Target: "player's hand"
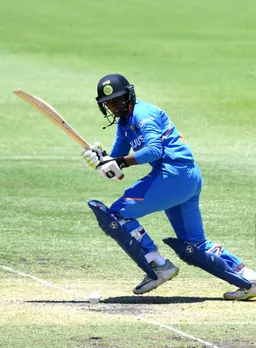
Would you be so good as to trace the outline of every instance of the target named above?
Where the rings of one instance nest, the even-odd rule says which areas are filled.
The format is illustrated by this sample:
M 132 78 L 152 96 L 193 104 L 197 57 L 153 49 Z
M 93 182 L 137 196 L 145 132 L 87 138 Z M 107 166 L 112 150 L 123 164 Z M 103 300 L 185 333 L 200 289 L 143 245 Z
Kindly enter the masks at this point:
M 82 152 L 81 156 L 86 167 L 90 170 L 97 170 L 98 173 L 102 176 L 104 176 L 112 180 L 121 180 L 124 176 L 124 175 L 114 159 L 112 157 L 108 156 L 103 156 L 105 150 L 103 149 L 101 152 L 101 148 L 96 144 L 91 148 L 93 149 L 86 149 L 86 150 Z M 97 146 L 97 151 L 93 150 L 94 148 L 95 150 Z
M 87 168 L 87 169 L 91 170 L 95 170 L 96 168 L 100 163 L 100 161 L 98 155 L 95 151 L 93 151 L 90 149 L 86 149 L 86 150 L 82 152 L 81 156 L 84 164 Z
M 103 159 L 103 164 L 99 164 L 96 169 L 101 176 L 104 176 L 112 180 L 122 180 L 124 176 L 123 172 L 122 171 L 115 160 L 112 157 L 108 156 L 104 156 Z
M 101 143 L 97 142 L 89 149 L 86 149 L 86 150 L 82 152 L 81 156 L 86 167 L 90 170 L 95 170 L 98 165 L 103 161 L 104 156 L 106 156 L 106 151 Z
M 91 148 L 91 150 L 95 152 L 98 156 L 99 161 L 102 162 L 103 162 L 103 157 L 107 155 L 106 152 L 105 148 L 103 146 L 100 142 L 95 142 L 95 143 Z

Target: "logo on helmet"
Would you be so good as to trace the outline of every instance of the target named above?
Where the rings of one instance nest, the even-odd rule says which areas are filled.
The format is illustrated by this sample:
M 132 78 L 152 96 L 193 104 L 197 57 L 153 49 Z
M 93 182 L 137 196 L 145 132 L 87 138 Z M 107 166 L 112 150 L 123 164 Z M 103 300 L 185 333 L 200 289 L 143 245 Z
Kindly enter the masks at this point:
M 113 87 L 110 85 L 105 85 L 103 89 L 104 94 L 108 96 L 112 94 L 113 92 Z

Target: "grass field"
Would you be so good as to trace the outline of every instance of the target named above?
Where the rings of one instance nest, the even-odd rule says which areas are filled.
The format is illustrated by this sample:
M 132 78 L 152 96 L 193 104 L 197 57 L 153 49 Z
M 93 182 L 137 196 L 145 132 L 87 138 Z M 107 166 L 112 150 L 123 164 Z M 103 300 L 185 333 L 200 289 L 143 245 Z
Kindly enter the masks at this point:
M 39 347 L 70 348 L 95 347 L 162 347 L 221 347 L 256 347 L 256 301 L 242 302 L 226 302 L 221 295 L 233 287 L 201 271 L 182 263 L 161 239 L 174 234 L 164 215 L 160 213 L 144 217 L 141 221 L 159 246 L 161 251 L 180 267 L 179 277 L 146 296 L 133 297 L 132 288 L 141 280 L 142 274 L 114 242 L 100 231 L 87 205 L 89 199 L 98 199 L 109 205 L 135 180 L 148 172 L 149 166 L 139 166 L 128 169 L 122 182 L 110 182 L 86 170 L 80 160 L 80 147 L 31 107 L 11 94 L 15 88 L 22 88 L 48 101 L 90 142 L 100 141 L 110 150 L 116 127 L 101 130 L 105 124 L 95 102 L 97 82 L 103 75 L 114 72 L 124 74 L 135 86 L 138 97 L 156 104 L 165 109 L 180 131 L 189 141 L 204 177 L 201 207 L 207 237 L 239 254 L 250 268 L 256 268 L 256 152 L 255 148 L 256 134 L 256 49 L 255 2 L 223 0 L 161 0 L 156 2 L 141 0 L 116 1 L 46 0 L 41 2 L 29 0 L 8 0 L 0 3 L 0 223 L 1 237 L 0 260 L 0 347 L 22 348 Z M 99 305 L 90 306 L 86 297 L 93 290 L 99 291 L 104 299 Z

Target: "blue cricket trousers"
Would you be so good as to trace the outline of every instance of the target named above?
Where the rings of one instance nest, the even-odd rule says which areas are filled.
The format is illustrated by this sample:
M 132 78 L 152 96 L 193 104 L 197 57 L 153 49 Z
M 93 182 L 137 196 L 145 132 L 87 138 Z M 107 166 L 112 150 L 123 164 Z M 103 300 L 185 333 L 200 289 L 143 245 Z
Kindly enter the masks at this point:
M 136 219 L 158 211 L 165 211 L 168 218 L 177 236 L 177 238 L 195 243 L 203 242 L 205 239 L 201 216 L 199 208 L 199 199 L 202 183 L 200 170 L 197 164 L 193 164 L 189 166 L 175 166 L 175 170 L 171 172 L 164 171 L 155 167 L 148 175 L 137 181 L 125 191 L 122 197 L 112 204 L 110 208 L 110 213 L 118 213 L 125 219 Z M 144 248 L 144 237 L 141 242 Z
M 140 241 L 142 248 L 146 254 L 157 249 L 152 239 L 144 230 L 136 219 L 140 218 L 155 212 L 164 211 L 168 218 L 175 232 L 178 239 L 189 242 L 194 245 L 201 244 L 200 249 L 216 252 L 221 249 L 220 255 L 232 268 L 238 271 L 243 267 L 243 263 L 241 259 L 234 255 L 229 253 L 225 248 L 219 249 L 210 241 L 206 241 L 199 205 L 199 198 L 202 186 L 202 181 L 200 167 L 195 163 L 188 166 L 182 165 L 175 165 L 169 172 L 155 167 L 149 174 L 137 181 L 124 192 L 124 195 L 114 202 L 110 208 L 110 212 L 119 217 L 122 222 L 122 227 L 129 233 L 136 229 L 144 232 Z

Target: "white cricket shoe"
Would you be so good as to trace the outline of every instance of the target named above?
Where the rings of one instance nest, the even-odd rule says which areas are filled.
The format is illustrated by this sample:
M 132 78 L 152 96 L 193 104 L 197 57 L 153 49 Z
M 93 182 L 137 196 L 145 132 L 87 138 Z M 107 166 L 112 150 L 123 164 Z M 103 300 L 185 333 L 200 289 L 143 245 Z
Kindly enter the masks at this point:
M 143 294 L 157 288 L 159 286 L 165 282 L 172 279 L 174 277 L 179 274 L 179 268 L 178 268 L 174 265 L 167 259 L 165 265 L 163 266 L 158 266 L 154 267 L 154 270 L 158 276 L 158 280 L 152 280 L 147 274 L 144 278 L 141 283 L 136 286 L 133 290 L 133 293 L 137 295 L 142 294 Z
M 237 300 L 239 301 L 244 300 L 248 300 L 252 298 L 256 297 L 256 282 L 254 282 L 253 281 L 252 286 L 249 290 L 243 289 L 239 289 L 233 292 L 227 292 L 223 295 L 226 300 Z

